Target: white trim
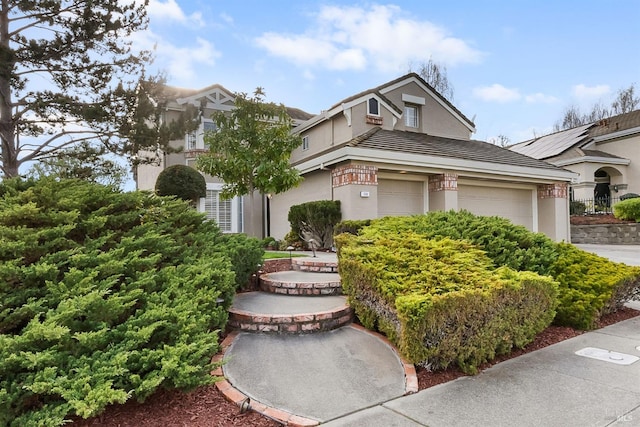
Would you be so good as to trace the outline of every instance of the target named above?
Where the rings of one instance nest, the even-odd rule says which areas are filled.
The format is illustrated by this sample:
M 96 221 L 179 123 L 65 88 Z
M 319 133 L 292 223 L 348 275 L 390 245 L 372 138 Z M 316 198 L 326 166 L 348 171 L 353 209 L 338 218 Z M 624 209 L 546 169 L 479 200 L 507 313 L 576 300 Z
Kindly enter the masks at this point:
M 410 168 L 419 168 L 419 173 L 431 172 L 436 173 L 448 170 L 452 170 L 460 172 L 465 172 L 470 176 L 477 174 L 486 178 L 487 174 L 494 176 L 513 177 L 520 179 L 533 179 L 540 183 L 547 183 L 555 181 L 563 181 L 568 182 L 580 175 L 567 170 L 560 170 L 542 169 L 530 167 L 473 161 L 455 158 L 419 155 L 408 153 L 377 150 L 346 146 L 313 159 L 301 163 L 295 167 L 303 174 L 319 169 L 320 165 L 328 166 L 338 163 L 351 160 L 387 164 L 391 167 L 403 170 Z
M 427 93 L 443 107 L 458 119 L 464 126 L 468 128 L 470 132 L 474 133 L 476 131 L 475 127 L 471 125 L 457 112 L 453 109 L 436 94 L 431 90 L 427 87 L 422 84 L 416 77 L 413 76 L 406 79 L 404 79 L 392 85 L 380 89 L 380 93 L 384 95 L 385 94 L 396 89 L 405 85 L 410 82 L 414 82 L 422 89 Z
M 632 128 L 607 134 L 598 136 L 593 138 L 593 142 L 604 142 L 611 139 L 615 139 L 632 135 L 640 132 L 640 126 Z
M 625 165 L 625 166 L 630 164 L 630 160 L 621 158 L 602 157 L 592 156 L 587 156 L 583 157 L 557 161 L 549 162 L 559 167 L 583 163 L 604 163 L 616 165 Z
M 405 102 L 413 104 L 424 105 L 422 106 L 426 105 L 426 99 L 423 97 L 414 96 L 409 94 L 402 93 L 402 101 Z

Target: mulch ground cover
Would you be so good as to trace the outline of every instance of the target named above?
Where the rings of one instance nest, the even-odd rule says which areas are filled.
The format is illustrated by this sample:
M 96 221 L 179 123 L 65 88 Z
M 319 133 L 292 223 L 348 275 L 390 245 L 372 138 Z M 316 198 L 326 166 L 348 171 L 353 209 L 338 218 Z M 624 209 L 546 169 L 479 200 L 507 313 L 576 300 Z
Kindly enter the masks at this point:
M 78 420 L 68 425 L 74 427 L 148 427 L 169 426 L 192 427 L 214 427 L 231 426 L 264 427 L 279 426 L 279 423 L 253 412 L 241 414 L 237 406 L 225 400 L 221 393 L 213 386 L 204 386 L 187 393 L 174 390 L 161 390 L 152 395 L 143 404 L 133 401 L 120 405 L 110 406 L 101 416 L 87 420 Z M 551 326 L 537 336 L 535 340 L 523 349 L 518 349 L 508 355 L 500 356 L 480 369 L 485 369 L 495 364 L 576 336 L 585 332 L 566 327 Z M 420 391 L 466 375 L 456 368 L 450 368 L 444 371 L 432 372 L 419 368 L 417 372 Z M 617 312 L 603 317 L 597 327 L 603 327 L 640 315 L 640 311 L 624 308 Z

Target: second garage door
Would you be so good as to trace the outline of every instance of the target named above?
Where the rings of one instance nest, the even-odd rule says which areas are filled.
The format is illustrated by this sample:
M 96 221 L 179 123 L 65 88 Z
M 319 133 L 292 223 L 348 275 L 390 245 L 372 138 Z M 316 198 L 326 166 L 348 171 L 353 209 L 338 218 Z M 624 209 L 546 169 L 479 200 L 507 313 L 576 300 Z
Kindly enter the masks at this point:
M 380 179 L 378 182 L 378 217 L 389 216 L 397 216 L 419 214 L 424 213 L 424 197 L 423 182 L 419 181 L 413 181 L 391 180 Z
M 459 209 L 465 209 L 477 215 L 494 216 L 499 216 L 507 218 L 516 224 L 526 226 L 529 230 L 533 230 L 533 221 L 532 190 L 520 189 L 487 187 L 464 185 L 458 185 L 458 205 Z

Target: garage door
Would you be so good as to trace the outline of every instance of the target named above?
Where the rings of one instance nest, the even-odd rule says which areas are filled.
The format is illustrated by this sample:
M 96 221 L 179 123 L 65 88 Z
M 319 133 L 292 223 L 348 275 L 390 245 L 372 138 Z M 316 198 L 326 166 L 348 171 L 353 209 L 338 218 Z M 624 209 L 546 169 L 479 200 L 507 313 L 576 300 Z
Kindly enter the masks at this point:
M 386 180 L 382 179 L 378 181 L 378 217 L 389 216 L 397 216 L 419 214 L 424 213 L 424 197 L 423 182 L 417 181 Z
M 458 185 L 458 205 L 459 209 L 465 209 L 477 215 L 494 216 L 500 216 L 511 220 L 513 223 L 524 226 L 531 230 L 533 229 L 533 221 L 532 190 L 500 188 Z

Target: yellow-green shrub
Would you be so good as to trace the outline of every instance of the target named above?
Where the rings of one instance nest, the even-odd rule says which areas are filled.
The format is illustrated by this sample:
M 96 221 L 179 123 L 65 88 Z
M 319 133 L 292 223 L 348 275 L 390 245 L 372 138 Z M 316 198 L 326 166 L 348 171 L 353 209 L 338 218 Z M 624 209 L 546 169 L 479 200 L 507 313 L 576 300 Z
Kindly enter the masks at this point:
M 483 251 L 466 242 L 447 239 L 428 239 L 410 231 L 402 231 L 363 236 L 343 234 L 338 237 L 340 268 L 344 291 L 364 326 L 385 333 L 409 361 L 435 369 L 455 363 L 467 372 L 475 372 L 480 364 L 514 347 L 523 347 L 552 322 L 555 313 L 557 285 L 552 279 L 529 272 L 518 273 L 506 267 L 494 269 L 492 262 Z
M 632 220 L 640 223 L 640 198 L 629 198 L 629 199 L 621 201 L 613 206 L 613 211 L 616 218 L 627 220 Z
M 558 245 L 559 256 L 551 267 L 550 274 L 560 283 L 559 294 L 559 304 L 555 323 L 562 325 L 567 325 L 583 329 L 592 329 L 601 316 L 618 310 L 628 300 L 640 298 L 640 268 L 612 262 L 609 260 L 579 249 L 572 245 L 563 243 Z

